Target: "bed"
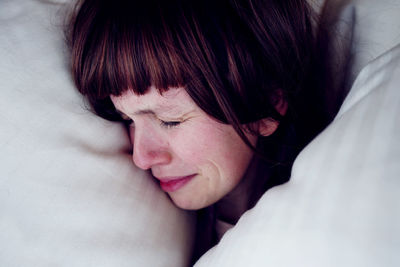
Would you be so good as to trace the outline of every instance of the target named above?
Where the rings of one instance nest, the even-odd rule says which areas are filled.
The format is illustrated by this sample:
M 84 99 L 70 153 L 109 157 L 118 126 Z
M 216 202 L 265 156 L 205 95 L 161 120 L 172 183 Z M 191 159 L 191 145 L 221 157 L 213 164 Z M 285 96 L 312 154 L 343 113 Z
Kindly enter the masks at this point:
M 69 73 L 68 56 L 63 34 L 64 19 L 70 3 L 64 0 L 0 0 L 0 124 L 0 266 L 10 267 L 31 266 L 119 266 L 188 266 L 192 250 L 195 221 L 194 213 L 177 209 L 147 173 L 135 168 L 131 163 L 128 138 L 123 126 L 100 119 L 90 111 L 88 105 L 75 89 Z M 351 1 L 333 0 L 325 3 L 313 1 L 331 28 L 333 68 L 341 71 L 346 64 L 346 82 L 340 85 L 345 99 L 333 122 L 301 152 L 295 162 L 290 182 L 269 190 L 260 200 L 255 207 L 244 214 L 235 227 L 228 231 L 219 243 L 199 259 L 195 266 L 400 266 L 400 0 L 358 0 Z M 346 52 L 345 57 L 336 57 L 344 51 L 334 49 L 337 41 Z

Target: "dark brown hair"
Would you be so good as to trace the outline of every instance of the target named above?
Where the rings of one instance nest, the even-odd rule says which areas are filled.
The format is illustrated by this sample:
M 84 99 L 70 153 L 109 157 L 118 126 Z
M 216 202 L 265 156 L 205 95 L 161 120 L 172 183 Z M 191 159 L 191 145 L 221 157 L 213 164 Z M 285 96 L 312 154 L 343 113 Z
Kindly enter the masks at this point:
M 147 0 L 143 1 L 121 0 L 84 0 L 77 5 L 68 30 L 72 59 L 72 71 L 76 85 L 80 92 L 87 97 L 94 110 L 102 117 L 112 120 L 121 120 L 108 96 L 113 95 L 119 96 L 128 89 L 138 94 L 144 94 L 152 84 L 162 92 L 171 87 L 183 86 L 196 104 L 208 114 L 221 122 L 231 124 L 248 145 L 244 132 L 251 129 L 251 123 L 264 118 L 283 120 L 274 107 L 278 97 L 283 97 L 289 107 L 286 117 L 304 128 L 302 144 L 306 143 L 323 127 L 325 119 L 320 109 L 319 76 L 320 66 L 316 61 L 316 45 L 312 27 L 312 12 L 305 0 Z

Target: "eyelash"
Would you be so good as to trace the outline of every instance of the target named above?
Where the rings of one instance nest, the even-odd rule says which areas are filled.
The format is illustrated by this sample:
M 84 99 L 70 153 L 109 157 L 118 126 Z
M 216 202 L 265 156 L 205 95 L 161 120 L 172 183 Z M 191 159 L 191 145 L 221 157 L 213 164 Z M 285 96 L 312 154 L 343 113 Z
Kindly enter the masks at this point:
M 123 122 L 125 125 L 130 127 L 134 125 L 134 121 L 130 119 L 123 119 Z
M 159 120 L 161 126 L 165 128 L 170 129 L 176 127 L 178 127 L 181 123 L 181 121 L 167 121 Z M 133 126 L 134 128 L 134 121 L 130 119 L 125 119 L 124 122 L 127 125 L 132 127 Z
M 160 122 L 160 124 L 162 127 L 170 129 L 171 128 L 177 127 L 182 123 L 179 121 L 167 121 L 159 120 Z

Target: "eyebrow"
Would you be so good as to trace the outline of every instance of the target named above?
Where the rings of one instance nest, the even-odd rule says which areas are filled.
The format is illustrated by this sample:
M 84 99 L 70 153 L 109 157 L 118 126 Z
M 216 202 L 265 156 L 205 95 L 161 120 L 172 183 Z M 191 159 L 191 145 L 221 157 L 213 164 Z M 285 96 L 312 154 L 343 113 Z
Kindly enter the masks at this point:
M 144 115 L 148 114 L 152 115 L 156 115 L 156 114 L 153 110 L 147 109 L 143 110 L 140 110 L 133 113 L 133 115 Z M 115 107 L 116 112 L 122 117 L 129 117 L 128 114 L 126 114 L 120 110 L 116 108 Z
M 147 114 L 156 115 L 156 112 L 152 111 L 154 110 L 147 109 L 143 109 L 145 110 L 140 110 L 133 113 L 135 115 L 145 115 Z

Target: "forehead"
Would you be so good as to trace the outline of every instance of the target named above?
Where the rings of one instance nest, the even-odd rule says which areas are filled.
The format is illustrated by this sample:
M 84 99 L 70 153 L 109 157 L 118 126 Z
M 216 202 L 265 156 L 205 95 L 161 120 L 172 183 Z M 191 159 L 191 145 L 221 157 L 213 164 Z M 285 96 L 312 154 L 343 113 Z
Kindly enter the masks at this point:
M 166 112 L 170 113 L 182 111 L 180 110 L 185 109 L 196 107 L 196 105 L 184 89 L 180 87 L 178 88 L 171 88 L 161 94 L 159 92 L 156 88 L 152 86 L 144 95 L 136 95 L 133 91 L 129 90 L 124 93 L 120 96 L 111 96 L 111 99 L 117 109 L 127 114 L 150 113 L 162 113 Z

